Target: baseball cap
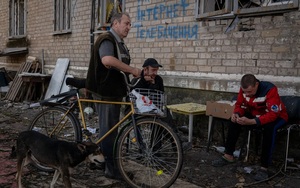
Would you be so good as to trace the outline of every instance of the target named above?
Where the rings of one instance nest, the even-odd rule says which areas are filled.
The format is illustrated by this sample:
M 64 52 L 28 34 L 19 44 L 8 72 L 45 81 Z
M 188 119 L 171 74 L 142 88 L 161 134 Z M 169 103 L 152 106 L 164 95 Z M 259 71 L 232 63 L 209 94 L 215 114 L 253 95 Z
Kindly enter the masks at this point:
M 148 67 L 146 66 L 157 67 L 161 67 L 163 66 L 159 64 L 156 60 L 157 59 L 151 58 L 147 58 L 149 59 L 146 59 L 142 67 Z

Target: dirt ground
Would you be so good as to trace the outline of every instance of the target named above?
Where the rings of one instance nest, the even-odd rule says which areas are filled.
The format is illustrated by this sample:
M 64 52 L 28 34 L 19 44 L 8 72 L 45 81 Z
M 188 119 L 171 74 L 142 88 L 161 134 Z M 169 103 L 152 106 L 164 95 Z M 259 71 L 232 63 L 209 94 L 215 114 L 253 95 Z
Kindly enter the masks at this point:
M 203 187 L 207 188 L 224 187 L 284 187 L 294 188 L 299 187 L 300 181 L 300 170 L 288 170 L 284 173 L 283 166 L 283 160 L 282 156 L 274 156 L 273 166 L 269 169 L 270 173 L 270 177 L 267 181 L 256 182 L 253 178 L 259 159 L 257 155 L 251 154 L 247 163 L 240 161 L 230 165 L 223 167 L 216 168 L 211 166 L 211 162 L 222 155 L 211 146 L 209 153 L 206 150 L 206 139 L 194 137 L 194 141 L 192 147 L 184 152 L 184 164 L 179 179 L 173 187 Z M 28 109 L 28 104 L 24 103 L 11 103 L 7 101 L 0 100 L 0 187 L 7 188 L 11 188 L 18 187 L 15 180 L 16 166 L 16 159 L 10 157 L 11 147 L 15 145 L 15 140 L 19 132 L 25 130 L 34 116 L 40 110 L 36 109 Z M 73 187 L 127 187 L 124 182 L 114 181 L 104 178 L 102 170 L 90 170 L 83 164 L 76 167 L 71 179 Z M 28 166 L 25 171 L 22 180 L 25 187 L 32 188 L 49 187 L 53 174 L 39 171 L 33 167 Z M 183 141 L 187 135 L 180 133 Z M 63 187 L 60 180 L 58 187 Z

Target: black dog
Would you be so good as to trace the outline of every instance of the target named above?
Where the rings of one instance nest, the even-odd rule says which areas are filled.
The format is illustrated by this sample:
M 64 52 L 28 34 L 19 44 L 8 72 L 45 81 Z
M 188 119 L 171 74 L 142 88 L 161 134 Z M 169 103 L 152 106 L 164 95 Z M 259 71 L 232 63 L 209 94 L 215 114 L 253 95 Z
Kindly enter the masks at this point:
M 16 156 L 17 154 L 17 171 L 16 178 L 18 183 L 18 187 L 21 188 L 22 187 L 21 180 L 22 168 L 30 162 L 38 161 L 40 163 L 47 166 L 54 168 L 55 172 L 52 180 L 49 188 L 53 188 L 60 174 L 62 175 L 63 182 L 66 188 L 71 188 L 70 175 L 69 168 L 72 168 L 87 159 L 93 162 L 104 162 L 104 158 L 100 151 L 98 146 L 94 143 L 90 142 L 84 142 L 78 143 L 52 139 L 38 132 L 34 131 L 24 131 L 19 134 L 17 141 Z

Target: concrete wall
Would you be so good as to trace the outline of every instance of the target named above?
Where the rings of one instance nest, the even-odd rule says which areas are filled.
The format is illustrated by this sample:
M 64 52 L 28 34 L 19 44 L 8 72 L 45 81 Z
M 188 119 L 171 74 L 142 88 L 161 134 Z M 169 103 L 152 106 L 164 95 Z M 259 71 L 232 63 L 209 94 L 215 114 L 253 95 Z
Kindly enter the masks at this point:
M 252 29 L 240 31 L 237 27 L 226 35 L 224 32 L 232 20 L 196 21 L 194 15 L 195 0 L 171 0 L 167 1 L 155 0 L 126 0 L 126 9 L 132 17 L 132 28 L 126 40 L 127 45 L 130 50 L 133 66 L 140 67 L 146 58 L 153 57 L 159 60 L 164 66 L 161 73 L 165 81 L 165 85 L 171 88 L 179 88 L 196 89 L 200 91 L 229 92 L 237 92 L 239 87 L 239 80 L 244 73 L 252 73 L 257 75 L 259 79 L 271 81 L 277 84 L 282 95 L 300 95 L 300 60 L 299 49 L 300 43 L 299 32 L 300 14 L 298 10 L 280 14 L 247 18 L 241 19 L 241 25 Z M 53 1 L 49 0 L 27 1 L 27 36 L 29 43 L 29 55 L 42 59 L 42 49 L 44 49 L 44 58 L 46 71 L 50 73 L 53 69 L 57 58 L 65 57 L 70 59 L 69 73 L 77 76 L 84 77 L 88 66 L 90 51 L 90 23 L 91 1 L 78 0 L 72 2 L 72 33 L 63 35 L 53 35 Z M 4 49 L 8 39 L 8 0 L 0 2 L 0 49 Z M 0 57 L 0 65 L 8 68 L 17 70 L 18 65 L 27 57 Z

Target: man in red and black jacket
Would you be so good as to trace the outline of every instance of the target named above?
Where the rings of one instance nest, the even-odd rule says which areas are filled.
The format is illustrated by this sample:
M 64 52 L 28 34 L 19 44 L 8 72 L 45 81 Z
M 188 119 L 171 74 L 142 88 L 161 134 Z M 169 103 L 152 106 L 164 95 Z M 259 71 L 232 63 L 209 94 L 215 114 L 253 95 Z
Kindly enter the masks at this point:
M 231 122 L 228 128 L 228 134 L 225 149 L 225 153 L 221 159 L 213 161 L 212 166 L 222 166 L 234 162 L 233 153 L 235 149 L 235 145 L 238 139 L 241 128 L 247 126 L 247 127 L 251 126 L 257 128 L 261 128 L 263 138 L 262 142 L 261 163 L 261 168 L 256 174 L 254 178 L 258 181 L 269 178 L 268 177 L 267 169 L 271 161 L 271 156 L 276 134 L 276 130 L 284 125 L 288 120 L 288 115 L 285 107 L 281 100 L 276 86 L 270 82 L 260 81 L 252 74 L 245 74 L 241 80 L 241 87 L 235 104 L 235 108 L 231 118 Z

